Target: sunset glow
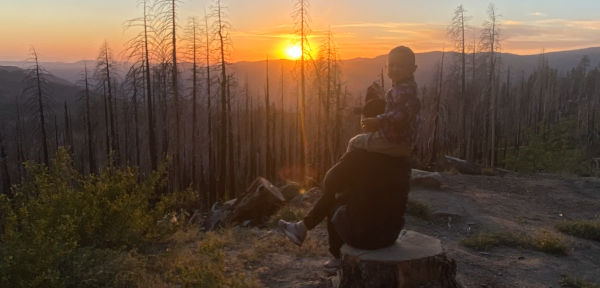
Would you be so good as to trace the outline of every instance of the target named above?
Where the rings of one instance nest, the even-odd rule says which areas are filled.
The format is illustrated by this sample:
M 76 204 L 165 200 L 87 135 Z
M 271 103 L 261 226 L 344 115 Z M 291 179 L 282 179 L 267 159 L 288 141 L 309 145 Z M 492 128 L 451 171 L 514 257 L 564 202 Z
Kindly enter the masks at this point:
M 410 5 L 401 1 L 383 0 L 368 2 L 353 0 L 333 0 L 329 1 L 313 1 L 311 6 L 308 38 L 311 42 L 310 49 L 315 52 L 331 30 L 336 48 L 341 58 L 374 57 L 387 53 L 390 47 L 400 44 L 408 45 L 416 52 L 440 51 L 453 45 L 447 35 L 447 28 L 452 16 L 452 12 L 457 5 L 463 4 L 468 12 L 469 19 L 467 35 L 469 42 L 479 37 L 479 26 L 485 21 L 488 2 L 475 0 L 455 1 L 430 0 L 421 5 Z M 25 1 L 0 1 L 0 11 L 4 12 L 0 22 L 0 36 L 3 41 L 0 47 L 0 60 L 22 60 L 26 58 L 30 47 L 34 45 L 45 61 L 75 61 L 94 58 L 100 45 L 106 40 L 117 53 L 126 49 L 127 42 L 138 30 L 134 29 L 124 30 L 124 23 L 129 19 L 140 17 L 140 8 L 135 1 L 81 1 L 59 0 L 49 1 L 29 0 Z M 600 9 L 600 2 L 577 0 L 567 7 L 557 0 L 545 1 L 496 1 L 497 9 L 502 16 L 499 20 L 502 28 L 502 51 L 519 54 L 535 54 L 543 50 L 548 52 L 597 46 L 599 42 L 600 21 L 594 13 Z M 292 1 L 258 0 L 254 1 L 228 1 L 231 26 L 231 61 L 256 61 L 265 58 L 265 53 L 288 59 L 296 59 L 300 57 L 298 49 L 285 42 L 298 38 L 298 28 L 290 14 L 293 9 Z M 211 0 L 198 1 L 181 1 L 178 19 L 182 26 L 189 17 L 195 16 L 200 20 L 203 11 L 210 6 Z M 183 37 L 184 28 L 177 33 Z M 260 7 L 270 7 L 268 12 Z
M 295 60 L 299 59 L 302 55 L 302 51 L 300 46 L 298 45 L 291 45 L 286 48 L 285 53 L 286 57 L 291 60 Z

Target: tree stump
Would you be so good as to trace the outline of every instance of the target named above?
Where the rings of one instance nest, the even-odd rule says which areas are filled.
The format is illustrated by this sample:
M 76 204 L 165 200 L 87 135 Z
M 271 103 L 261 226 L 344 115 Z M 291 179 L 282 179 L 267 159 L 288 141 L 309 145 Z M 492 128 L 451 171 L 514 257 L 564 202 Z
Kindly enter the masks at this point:
M 434 288 L 454 288 L 463 287 L 455 280 L 456 268 L 455 261 L 446 257 L 443 251 L 440 240 L 432 237 L 408 230 L 403 230 L 394 244 L 391 246 L 375 250 L 362 250 L 346 245 L 341 248 L 342 260 L 342 268 L 339 288 L 377 288 L 381 287 L 408 288 Z

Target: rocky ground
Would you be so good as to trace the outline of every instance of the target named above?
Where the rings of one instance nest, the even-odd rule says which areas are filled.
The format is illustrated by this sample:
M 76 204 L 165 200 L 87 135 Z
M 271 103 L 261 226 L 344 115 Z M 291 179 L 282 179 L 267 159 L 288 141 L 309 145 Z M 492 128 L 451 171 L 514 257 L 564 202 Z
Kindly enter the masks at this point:
M 577 238 L 558 232 L 553 226 L 563 220 L 600 219 L 600 178 L 572 178 L 549 175 L 532 175 L 478 176 L 441 174 L 442 185 L 440 189 L 413 188 L 409 197 L 431 207 L 431 217 L 428 221 L 407 215 L 406 229 L 414 230 L 440 239 L 448 256 L 457 261 L 457 279 L 466 287 L 561 287 L 561 279 L 568 277 L 572 279 L 585 279 L 590 283 L 600 284 L 600 242 Z M 271 224 L 262 228 L 232 228 L 245 231 L 244 241 L 226 249 L 227 258 L 232 269 L 241 269 L 257 278 L 257 285 L 267 287 L 330 287 L 332 274 L 322 268 L 322 264 L 328 260 L 326 231 L 323 224 L 310 232 L 309 237 L 302 247 L 296 247 L 284 238 Z M 517 247 L 499 247 L 484 251 L 478 251 L 465 247 L 460 241 L 479 233 L 489 231 L 508 231 L 523 235 L 551 235 L 568 246 L 567 254 L 559 256 Z M 285 208 L 275 217 L 300 218 L 307 210 L 311 203 L 301 203 Z

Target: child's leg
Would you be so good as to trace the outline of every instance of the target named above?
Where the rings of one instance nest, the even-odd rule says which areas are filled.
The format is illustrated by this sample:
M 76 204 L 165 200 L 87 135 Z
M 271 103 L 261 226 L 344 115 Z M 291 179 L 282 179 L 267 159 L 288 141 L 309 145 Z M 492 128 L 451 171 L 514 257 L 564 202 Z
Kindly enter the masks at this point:
M 347 148 L 346 152 L 348 152 L 361 149 L 362 150 L 367 150 L 367 146 L 370 133 L 361 133 L 363 134 L 358 134 L 349 140 L 348 145 L 347 143 Z
M 408 156 L 412 152 L 409 146 L 405 144 L 398 144 L 389 142 L 382 133 L 378 131 L 374 133 L 370 133 L 368 138 L 364 142 L 364 146 L 366 151 L 379 153 L 387 155 L 394 157 Z

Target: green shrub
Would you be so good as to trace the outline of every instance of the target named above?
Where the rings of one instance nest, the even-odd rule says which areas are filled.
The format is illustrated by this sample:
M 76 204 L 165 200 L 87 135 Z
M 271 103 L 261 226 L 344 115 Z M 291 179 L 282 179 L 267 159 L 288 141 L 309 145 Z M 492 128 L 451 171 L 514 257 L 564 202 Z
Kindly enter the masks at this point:
M 577 237 L 591 240 L 600 241 L 600 222 L 596 221 L 584 220 L 577 220 L 573 221 L 566 221 L 555 224 L 555 228 L 561 232 Z
M 541 172 L 564 173 L 578 174 L 589 170 L 589 164 L 586 163 L 585 156 L 585 149 L 579 146 L 578 141 L 572 133 L 575 123 L 573 120 L 566 120 L 545 129 L 542 125 L 538 130 L 541 132 L 530 130 L 526 133 L 528 137 L 527 145 L 520 148 L 518 153 L 508 153 L 504 162 L 507 168 L 521 172 L 529 173 L 534 172 Z
M 162 196 L 156 193 L 164 183 L 164 166 L 140 183 L 137 168 L 108 168 L 98 175 L 82 176 L 72 168 L 71 160 L 66 150 L 61 149 L 50 167 L 29 162 L 24 164 L 31 178 L 14 189 L 15 195 L 12 199 L 0 195 L 0 287 L 67 287 L 74 283 L 90 283 L 82 286 L 93 287 L 109 278 L 120 279 L 121 271 L 129 271 L 124 263 L 114 259 L 134 259 L 115 257 L 131 249 L 136 249 L 159 241 L 177 228 L 168 221 L 162 225 L 158 225 L 165 215 L 184 206 L 180 201 L 190 199 L 177 194 Z M 124 280 L 111 286 L 127 285 L 128 281 Z

